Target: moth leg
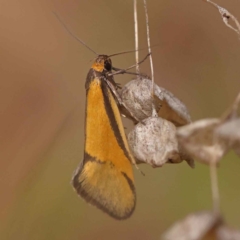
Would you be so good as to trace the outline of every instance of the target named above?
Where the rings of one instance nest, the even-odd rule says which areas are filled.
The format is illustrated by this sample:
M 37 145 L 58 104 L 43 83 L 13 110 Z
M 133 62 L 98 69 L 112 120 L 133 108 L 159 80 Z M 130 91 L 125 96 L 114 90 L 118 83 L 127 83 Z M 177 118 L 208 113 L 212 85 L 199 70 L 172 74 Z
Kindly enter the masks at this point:
M 118 74 L 126 73 L 126 71 L 133 68 L 137 66 L 146 60 L 151 54 L 152 53 L 148 53 L 145 57 L 144 59 L 137 63 L 125 69 L 120 69 L 117 71 L 113 73 L 108 74 L 108 76 L 112 76 Z
M 113 73 L 114 75 L 121 74 L 126 74 L 137 75 L 142 76 L 142 74 L 133 72 L 126 71 L 125 69 L 115 68 L 117 67 L 112 67 L 112 70 L 116 71 Z M 110 73 L 110 76 L 112 76 L 112 73 Z
M 138 73 L 126 71 L 126 70 L 114 67 L 112 67 L 112 70 L 116 71 L 114 73 L 114 75 L 121 74 L 126 74 L 135 75 L 139 76 L 143 78 L 145 78 L 148 76 L 146 74 Z M 112 75 L 111 73 L 110 76 Z
M 122 89 L 121 84 L 120 83 L 116 83 L 116 88 L 115 86 L 116 90 L 121 89 Z

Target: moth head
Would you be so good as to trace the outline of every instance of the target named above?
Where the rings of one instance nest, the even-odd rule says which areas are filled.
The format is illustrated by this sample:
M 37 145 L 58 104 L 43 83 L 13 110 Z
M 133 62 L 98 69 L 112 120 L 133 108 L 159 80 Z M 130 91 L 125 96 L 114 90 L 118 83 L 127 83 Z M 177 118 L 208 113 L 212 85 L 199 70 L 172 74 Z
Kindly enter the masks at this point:
M 92 66 L 92 67 L 95 71 L 102 72 L 104 71 L 109 72 L 112 70 L 112 62 L 110 58 L 106 55 L 99 55 L 95 60 Z

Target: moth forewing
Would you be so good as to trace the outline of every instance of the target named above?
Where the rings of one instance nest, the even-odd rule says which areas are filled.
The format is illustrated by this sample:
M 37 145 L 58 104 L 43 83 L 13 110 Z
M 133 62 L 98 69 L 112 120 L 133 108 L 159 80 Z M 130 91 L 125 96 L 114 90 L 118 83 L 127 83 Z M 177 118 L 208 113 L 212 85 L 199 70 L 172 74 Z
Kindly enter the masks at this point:
M 135 208 L 136 199 L 132 166 L 133 157 L 130 152 L 123 126 L 120 114 L 115 98 L 116 96 L 112 89 L 115 83 L 112 76 L 108 76 L 107 73 L 111 72 L 111 60 L 105 55 L 98 55 L 88 74 L 86 82 L 86 108 L 85 131 L 85 145 L 83 161 L 73 177 L 72 183 L 78 194 L 88 202 L 97 207 L 116 219 L 125 219 L 131 216 Z

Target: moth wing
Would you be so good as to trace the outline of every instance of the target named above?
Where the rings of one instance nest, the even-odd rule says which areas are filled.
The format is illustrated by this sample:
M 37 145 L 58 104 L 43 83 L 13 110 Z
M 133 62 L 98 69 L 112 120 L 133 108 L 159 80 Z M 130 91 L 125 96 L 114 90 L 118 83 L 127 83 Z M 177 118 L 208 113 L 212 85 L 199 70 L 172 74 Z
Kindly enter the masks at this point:
M 73 178 L 73 185 L 78 194 L 84 198 L 88 202 L 95 206 L 117 219 L 124 219 L 129 217 L 134 210 L 136 201 L 132 166 L 131 161 L 131 156 L 125 134 L 119 111 L 117 105 L 113 96 L 106 84 L 98 79 L 94 79 L 89 86 L 87 94 L 86 120 L 85 152 L 83 161 Z

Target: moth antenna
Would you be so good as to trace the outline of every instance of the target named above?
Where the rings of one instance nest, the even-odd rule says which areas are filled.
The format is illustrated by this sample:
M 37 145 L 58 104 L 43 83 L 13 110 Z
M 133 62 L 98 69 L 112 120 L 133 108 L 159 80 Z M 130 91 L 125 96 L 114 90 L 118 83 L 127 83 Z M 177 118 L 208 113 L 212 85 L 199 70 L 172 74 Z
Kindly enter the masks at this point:
M 142 50 L 144 50 L 144 47 L 143 49 L 131 50 L 117 53 L 110 55 L 107 57 L 111 57 L 124 54 L 129 53 L 136 52 Z
M 141 51 L 149 48 L 147 47 L 142 48 L 133 50 L 132 50 L 121 52 L 115 53 L 107 56 L 110 57 L 111 57 L 123 54 L 135 52 Z M 157 45 L 150 46 L 153 48 L 159 46 L 159 44 L 155 44 Z
M 56 12 L 53 12 L 53 13 L 59 21 L 61 24 L 70 35 L 83 45 L 89 50 L 95 54 L 96 55 L 100 55 L 96 52 L 91 48 L 82 40 L 79 38 L 74 34 L 73 33 L 64 22 L 58 15 Z

